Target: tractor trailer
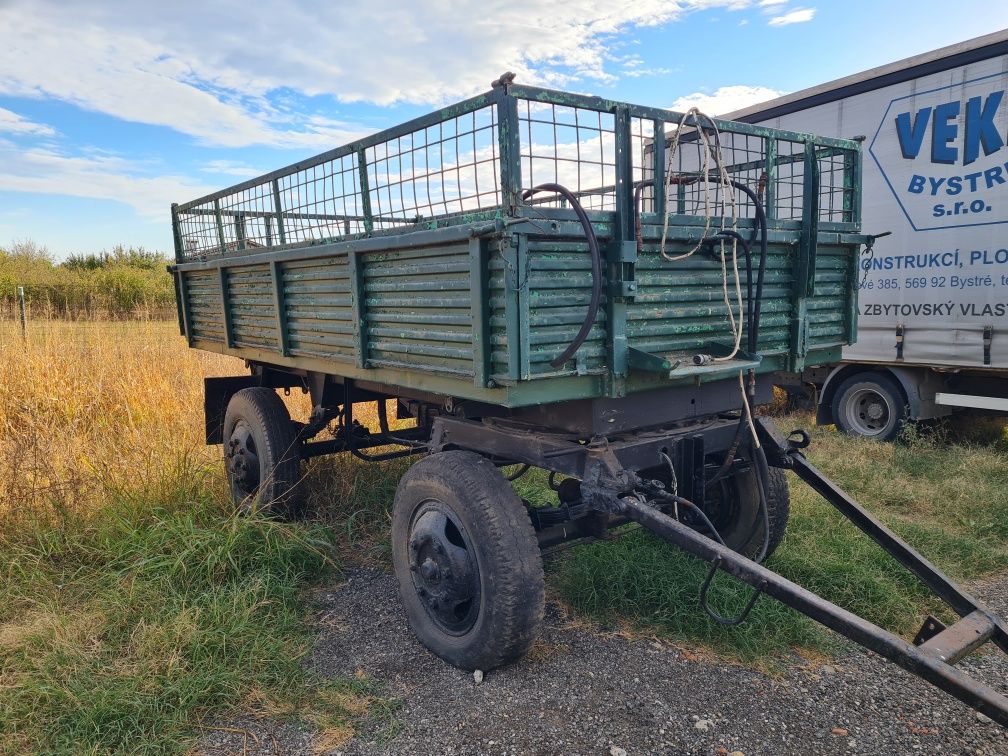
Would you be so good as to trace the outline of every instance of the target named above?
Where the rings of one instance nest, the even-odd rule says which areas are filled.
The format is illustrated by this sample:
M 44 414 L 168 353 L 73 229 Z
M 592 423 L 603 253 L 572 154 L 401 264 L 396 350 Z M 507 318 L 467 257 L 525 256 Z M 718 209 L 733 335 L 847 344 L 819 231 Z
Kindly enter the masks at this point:
M 904 422 L 940 417 L 964 409 L 1008 413 L 1008 77 L 1008 29 L 785 96 L 729 114 L 728 119 L 795 131 L 863 140 L 863 231 L 876 237 L 862 254 L 856 342 L 844 348 L 841 363 L 804 370 L 802 378 L 818 388 L 817 422 L 834 424 L 847 433 L 885 440 L 895 438 Z

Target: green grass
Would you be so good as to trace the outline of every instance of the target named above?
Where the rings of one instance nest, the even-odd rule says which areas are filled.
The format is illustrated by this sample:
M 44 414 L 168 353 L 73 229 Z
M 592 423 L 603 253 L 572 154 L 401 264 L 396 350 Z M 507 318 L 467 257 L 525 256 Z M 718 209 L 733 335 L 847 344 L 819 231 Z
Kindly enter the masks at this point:
M 124 503 L 85 516 L 61 516 L 0 530 L 0 589 L 5 597 L 0 609 L 0 753 L 182 753 L 193 744 L 202 724 L 212 725 L 212 718 L 238 708 L 305 720 L 331 744 L 350 738 L 353 720 L 386 709 L 373 684 L 363 679 L 321 680 L 301 663 L 312 639 L 306 627 L 305 588 L 334 572 L 333 532 L 320 525 L 291 526 L 260 519 L 235 519 L 208 502 L 137 506 Z
M 882 444 L 843 437 L 828 429 L 814 429 L 809 458 L 954 580 L 966 580 L 1008 569 L 1008 445 L 999 424 L 992 433 L 958 436 L 947 428 L 927 435 L 910 430 L 899 444 Z M 709 646 L 731 656 L 770 664 L 794 647 L 828 650 L 831 637 L 814 622 L 768 598 L 760 599 L 745 625 L 729 629 L 712 622 L 698 607 L 698 591 L 707 566 L 645 532 L 633 532 L 614 542 L 583 546 L 556 560 L 550 579 L 561 597 L 576 610 L 607 622 L 625 622 L 640 630 L 659 633 L 684 642 Z M 767 567 L 868 619 L 903 634 L 914 633 L 927 612 L 942 614 L 942 609 L 910 575 L 793 475 L 789 475 L 793 510 L 788 533 Z M 743 607 L 751 589 L 722 573 L 711 590 L 712 603 L 723 614 L 735 614 Z M 784 428 L 810 424 L 808 418 L 791 416 L 779 421 Z
M 182 346 L 156 360 L 175 367 L 173 384 L 136 386 L 140 376 L 155 379 L 137 348 L 124 349 L 138 364 L 122 371 L 123 356 L 109 352 L 90 371 L 115 365 L 87 395 L 88 384 L 36 381 L 26 372 L 22 394 L 13 375 L 0 383 L 8 414 L 0 418 L 9 450 L 0 515 L 0 752 L 180 753 L 189 749 L 204 728 L 235 712 L 300 719 L 318 733 L 317 743 L 339 747 L 360 718 L 393 719 L 379 681 L 320 679 L 302 662 L 312 643 L 310 590 L 338 578 L 338 565 L 348 559 L 388 565 L 390 513 L 396 484 L 408 461 L 369 465 L 348 458 L 316 459 L 310 466 L 309 521 L 297 525 L 229 516 L 217 450 L 199 447 L 198 390 L 203 367 Z M 986 437 L 909 433 L 901 444 L 878 445 L 815 428 L 811 459 L 957 580 L 1008 568 L 1008 446 L 1000 428 Z M 578 548 L 549 561 L 548 578 L 559 596 L 577 612 L 771 666 L 792 648 L 828 649 L 831 641 L 816 624 L 764 597 L 745 626 L 727 630 L 707 620 L 696 603 L 706 566 L 641 531 L 617 540 Z M 793 518 L 787 536 L 768 566 L 845 606 L 900 632 L 912 632 L 933 603 L 911 579 L 808 489 L 792 479 Z M 748 588 L 722 574 L 712 590 L 712 602 L 724 614 L 736 612 L 748 597 Z M 552 499 L 543 473 L 534 472 L 518 481 L 523 497 L 544 504 Z M 56 364 L 66 339 L 38 357 L 38 365 Z M 130 403 L 128 391 L 160 398 L 160 404 Z M 809 425 L 808 418 L 787 417 L 781 426 Z M 37 430 L 29 438 L 10 434 L 28 425 Z M 192 386 L 177 377 L 192 373 Z

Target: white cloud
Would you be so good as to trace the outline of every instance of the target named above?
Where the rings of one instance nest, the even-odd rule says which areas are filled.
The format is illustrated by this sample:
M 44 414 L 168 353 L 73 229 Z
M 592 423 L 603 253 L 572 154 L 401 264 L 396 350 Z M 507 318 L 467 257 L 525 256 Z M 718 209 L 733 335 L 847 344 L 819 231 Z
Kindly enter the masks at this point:
M 785 14 L 773 17 L 768 21 L 768 25 L 773 26 L 782 26 L 800 23 L 808 22 L 812 20 L 816 11 L 814 8 L 799 8 Z
M 201 170 L 207 173 L 221 174 L 247 178 L 254 177 L 264 174 L 267 171 L 235 161 L 222 159 L 209 160 L 204 164 Z
M 680 97 L 671 104 L 670 109 L 683 112 L 691 107 L 696 107 L 702 112 L 713 116 L 722 115 L 755 104 L 776 98 L 785 93 L 767 87 L 740 85 L 733 85 L 719 88 L 712 93 L 698 92 Z
M 786 4 L 789 0 L 760 0 L 759 5 L 761 7 L 768 7 L 782 5 Z
M 12 111 L 0 107 L 0 132 L 22 135 L 27 135 L 45 137 L 50 137 L 55 135 L 56 131 L 50 126 L 32 121 Z
M 177 176 L 167 175 L 151 176 L 142 174 L 142 167 L 120 157 L 96 152 L 82 155 L 70 155 L 46 148 L 19 149 L 11 145 L 0 144 L 0 191 L 58 194 L 87 198 L 113 200 L 129 205 L 141 216 L 153 220 L 167 222 L 169 204 L 181 198 L 200 196 L 212 192 L 213 188 Z
M 539 0 L 436 0 L 432 2 L 351 0 L 331 4 L 297 0 L 280 8 L 252 10 L 245 0 L 157 3 L 116 0 L 67 6 L 58 0 L 7 0 L 0 8 L 0 94 L 54 98 L 129 121 L 170 127 L 208 144 L 233 147 L 255 144 L 297 148 L 333 146 L 363 133 L 361 125 L 296 112 L 295 106 L 281 104 L 278 95 L 331 96 L 343 102 L 436 104 L 485 89 L 504 70 L 515 70 L 521 82 L 560 85 L 577 79 L 612 80 L 606 43 L 619 30 L 667 23 L 691 11 L 714 7 L 734 9 L 749 5 L 748 0 L 578 0 L 546 5 Z

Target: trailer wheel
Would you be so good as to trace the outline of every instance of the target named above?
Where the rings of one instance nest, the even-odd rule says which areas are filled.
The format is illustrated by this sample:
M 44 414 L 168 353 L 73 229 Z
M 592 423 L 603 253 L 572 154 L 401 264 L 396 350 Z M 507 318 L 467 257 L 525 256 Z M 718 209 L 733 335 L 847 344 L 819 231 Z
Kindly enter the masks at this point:
M 907 403 L 899 386 L 891 379 L 881 373 L 869 372 L 854 375 L 846 379 L 838 388 L 834 396 L 832 409 L 834 421 L 838 429 L 849 435 L 874 439 L 880 441 L 890 441 L 896 438 L 907 419 Z
M 402 478 L 396 492 L 392 522 L 393 563 L 410 628 L 429 650 L 452 665 L 469 670 L 488 670 L 519 658 L 527 651 L 539 633 L 543 615 L 545 586 L 542 562 L 536 536 L 522 502 L 494 464 L 478 454 L 466 451 L 449 451 L 432 455 L 415 463 Z
M 300 513 L 303 501 L 298 487 L 301 477 L 299 443 L 296 429 L 283 402 L 274 390 L 261 387 L 241 389 L 231 397 L 226 409 L 223 431 L 225 465 L 233 501 L 238 511 L 247 514 L 258 512 L 293 517 Z
M 755 471 L 750 464 L 746 469 L 706 484 L 703 510 L 727 546 L 740 553 L 751 558 L 756 556 L 762 548 L 764 533 L 759 490 Z M 770 556 L 780 544 L 785 532 L 789 516 L 790 502 L 788 484 L 783 470 L 771 467 L 769 471 L 768 508 L 769 535 L 766 557 Z

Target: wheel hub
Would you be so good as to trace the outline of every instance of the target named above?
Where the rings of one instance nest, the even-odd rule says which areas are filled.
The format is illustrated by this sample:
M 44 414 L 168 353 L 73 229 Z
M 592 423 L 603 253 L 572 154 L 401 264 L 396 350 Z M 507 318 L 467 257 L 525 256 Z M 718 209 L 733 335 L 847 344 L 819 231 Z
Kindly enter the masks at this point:
M 879 434 L 888 426 L 891 418 L 888 404 L 885 398 L 875 391 L 868 388 L 862 388 L 852 395 L 850 402 L 850 408 L 846 410 L 848 425 L 856 429 L 861 435 L 870 436 Z
M 439 502 L 429 502 L 422 507 L 412 526 L 408 545 L 409 563 L 415 590 L 431 618 L 446 631 L 453 634 L 462 634 L 472 627 L 478 614 L 480 593 L 479 570 L 467 537 L 451 513 Z
M 247 496 L 255 492 L 259 485 L 259 461 L 250 429 L 240 421 L 235 427 L 229 439 L 225 457 L 226 467 L 233 487 L 242 497 Z

